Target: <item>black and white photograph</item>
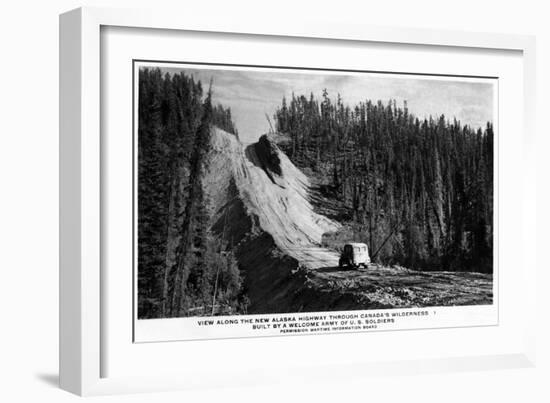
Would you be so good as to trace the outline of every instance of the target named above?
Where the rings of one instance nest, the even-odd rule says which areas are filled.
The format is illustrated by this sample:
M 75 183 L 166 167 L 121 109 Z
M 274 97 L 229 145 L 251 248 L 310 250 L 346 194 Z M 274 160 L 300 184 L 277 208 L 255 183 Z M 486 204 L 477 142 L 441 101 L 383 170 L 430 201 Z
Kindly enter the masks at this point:
M 149 62 L 135 62 L 134 76 L 134 224 L 136 295 L 135 305 L 137 320 L 175 318 L 383 310 L 437 307 L 494 305 L 494 166 L 497 79 L 488 77 L 462 77 L 374 72 Z

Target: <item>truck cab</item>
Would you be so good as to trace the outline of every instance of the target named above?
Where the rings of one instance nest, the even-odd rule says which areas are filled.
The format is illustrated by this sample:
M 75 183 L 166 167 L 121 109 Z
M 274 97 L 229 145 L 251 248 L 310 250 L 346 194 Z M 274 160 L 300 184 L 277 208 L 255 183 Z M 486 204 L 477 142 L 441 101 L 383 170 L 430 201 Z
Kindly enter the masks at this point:
M 351 267 L 357 269 L 362 266 L 362 267 L 366 268 L 369 263 L 370 263 L 370 259 L 367 245 L 363 243 L 349 243 L 345 244 L 339 259 L 339 268 L 347 267 Z

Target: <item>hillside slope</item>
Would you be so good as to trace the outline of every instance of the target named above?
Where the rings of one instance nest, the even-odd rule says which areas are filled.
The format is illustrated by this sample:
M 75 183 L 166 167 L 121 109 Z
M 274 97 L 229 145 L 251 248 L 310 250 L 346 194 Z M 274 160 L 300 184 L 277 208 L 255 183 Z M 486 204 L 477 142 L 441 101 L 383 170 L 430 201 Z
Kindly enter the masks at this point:
M 251 302 L 248 313 L 265 313 L 313 310 L 362 309 L 372 307 L 415 306 L 437 303 L 433 294 L 442 291 L 433 286 L 434 279 L 452 285 L 460 275 L 440 273 L 438 277 L 405 271 L 394 273 L 394 269 L 372 266 L 368 272 L 338 270 L 338 252 L 321 247 L 323 234 L 339 230 L 340 224 L 314 211 L 309 194 L 310 181 L 266 135 L 262 136 L 257 143 L 244 147 L 236 137 L 214 127 L 211 138 L 211 148 L 204 163 L 205 171 L 203 186 L 210 211 L 212 230 L 232 244 L 245 275 L 245 287 Z M 491 278 L 482 276 L 477 283 L 478 287 L 473 294 L 480 297 L 469 298 L 459 293 L 452 294 L 452 287 L 446 290 L 445 304 L 466 304 L 489 303 L 492 297 Z M 416 287 L 426 291 L 406 299 L 407 293 L 397 292 L 408 280 Z
M 338 229 L 340 224 L 314 212 L 308 197 L 309 181 L 265 135 L 257 143 L 244 148 L 235 137 L 219 129 L 214 129 L 212 140 L 212 149 L 207 158 L 207 175 L 204 181 L 206 192 L 213 208 L 214 226 L 221 233 L 225 232 L 238 241 L 245 235 L 240 227 L 244 224 L 235 213 L 239 210 L 250 222 L 246 227 L 247 231 L 252 228 L 270 235 L 278 248 L 285 254 L 312 268 L 329 266 L 337 263 L 337 255 L 332 251 L 320 247 L 323 234 Z
M 311 269 L 336 265 L 338 258 L 336 252 L 320 247 L 322 234 L 339 228 L 338 223 L 314 212 L 308 198 L 308 180 L 265 135 L 258 142 L 245 148 L 236 137 L 214 127 L 211 139 L 211 149 L 205 162 L 205 175 L 203 183 L 212 217 L 212 229 L 234 245 L 240 264 L 244 269 L 247 292 L 251 301 L 251 311 L 277 311 L 283 308 L 290 288 L 297 286 L 292 279 L 292 272 L 301 264 Z

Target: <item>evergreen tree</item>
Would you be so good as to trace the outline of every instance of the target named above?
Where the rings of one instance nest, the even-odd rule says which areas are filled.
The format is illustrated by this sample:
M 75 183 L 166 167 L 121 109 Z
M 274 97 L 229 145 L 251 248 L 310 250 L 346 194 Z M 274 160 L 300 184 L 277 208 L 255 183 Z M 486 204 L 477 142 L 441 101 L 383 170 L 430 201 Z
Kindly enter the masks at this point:
M 237 131 L 232 119 L 230 109 L 219 105 L 212 107 L 212 90 L 203 96 L 202 84 L 184 73 L 174 74 L 162 74 L 161 70 L 144 68 L 139 71 L 139 115 L 137 148 L 138 154 L 138 191 L 138 318 L 146 318 L 211 314 L 208 304 L 213 304 L 214 281 L 219 286 L 221 311 L 231 309 L 235 312 L 246 311 L 246 297 L 243 292 L 241 276 L 234 257 L 221 248 L 211 245 L 220 245 L 220 241 L 210 233 L 208 213 L 202 185 L 202 166 L 204 158 L 209 149 L 212 126 L 216 126 L 237 136 Z M 217 280 L 211 274 L 217 268 L 209 265 L 221 260 L 225 262 L 229 258 Z

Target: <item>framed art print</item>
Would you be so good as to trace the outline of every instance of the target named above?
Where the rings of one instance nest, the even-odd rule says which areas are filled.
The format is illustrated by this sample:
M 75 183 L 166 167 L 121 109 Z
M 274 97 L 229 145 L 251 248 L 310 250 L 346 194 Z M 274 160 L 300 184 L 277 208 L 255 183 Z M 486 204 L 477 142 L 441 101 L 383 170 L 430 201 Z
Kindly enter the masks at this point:
M 175 18 L 172 14 L 81 8 L 61 16 L 61 86 L 60 197 L 61 201 L 60 330 L 62 387 L 78 394 L 100 394 L 267 382 L 274 376 L 313 378 L 426 371 L 532 366 L 535 265 L 525 235 L 535 223 L 529 201 L 535 185 L 530 181 L 532 141 L 533 39 L 522 36 L 370 28 L 348 25 L 247 23 L 243 26 L 226 20 Z

